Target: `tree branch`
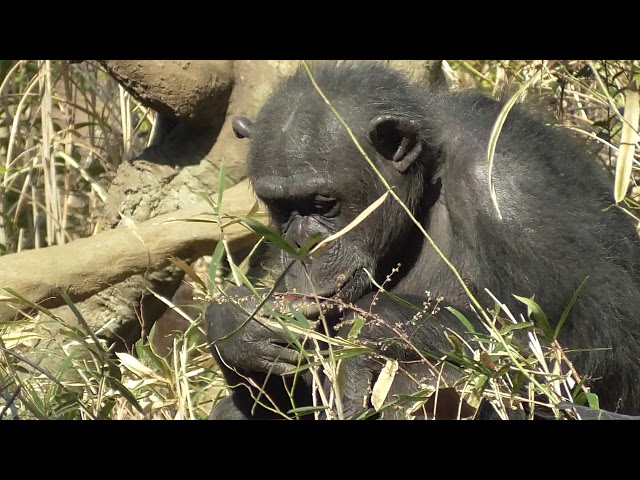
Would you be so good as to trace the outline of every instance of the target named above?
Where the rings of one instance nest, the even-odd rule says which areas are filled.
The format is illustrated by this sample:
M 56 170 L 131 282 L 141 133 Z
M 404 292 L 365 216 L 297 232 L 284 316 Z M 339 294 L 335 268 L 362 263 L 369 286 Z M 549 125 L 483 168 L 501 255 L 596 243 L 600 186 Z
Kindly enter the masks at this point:
M 66 291 L 74 301 L 83 300 L 100 291 L 133 275 L 156 270 L 166 266 L 170 257 L 192 260 L 211 253 L 220 239 L 220 228 L 213 222 L 216 218 L 210 206 L 204 201 L 189 208 L 156 217 L 148 221 L 130 226 L 125 222 L 118 228 L 90 237 L 76 240 L 68 244 L 21 252 L 0 257 L 0 322 L 13 320 L 21 316 L 15 309 L 22 303 L 2 289 L 11 288 L 32 302 L 51 308 L 65 304 L 59 293 L 60 289 Z M 257 200 L 246 180 L 225 191 L 222 211 L 228 214 L 247 215 Z M 244 249 L 256 242 L 257 236 L 237 222 L 224 228 L 224 234 L 232 251 Z M 175 221 L 195 218 L 209 221 L 213 223 Z
M 233 83 L 233 61 L 227 60 L 194 61 L 184 60 L 100 60 L 99 62 L 124 88 L 145 105 L 161 113 L 197 126 L 206 126 L 224 118 L 224 114 Z

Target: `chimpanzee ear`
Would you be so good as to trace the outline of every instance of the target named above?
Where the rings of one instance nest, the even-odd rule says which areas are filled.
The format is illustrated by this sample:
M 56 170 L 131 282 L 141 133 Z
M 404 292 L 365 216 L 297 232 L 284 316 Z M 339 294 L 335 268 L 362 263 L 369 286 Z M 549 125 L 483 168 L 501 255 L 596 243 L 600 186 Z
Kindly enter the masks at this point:
M 394 115 L 381 115 L 372 119 L 369 124 L 369 140 L 379 154 L 385 158 L 394 162 L 394 166 L 400 173 L 404 173 L 420 154 L 422 149 L 419 124 L 414 120 Z
M 237 138 L 251 138 L 253 125 L 252 121 L 244 117 L 238 117 L 233 117 L 232 124 L 233 132 Z

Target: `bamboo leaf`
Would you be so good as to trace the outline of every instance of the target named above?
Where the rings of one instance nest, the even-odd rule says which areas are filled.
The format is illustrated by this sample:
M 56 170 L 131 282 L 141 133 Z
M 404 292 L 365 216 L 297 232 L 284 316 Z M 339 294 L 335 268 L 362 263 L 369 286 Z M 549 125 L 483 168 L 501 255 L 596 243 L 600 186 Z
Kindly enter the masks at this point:
M 587 393 L 586 396 L 588 403 L 590 408 L 595 409 L 599 409 L 600 407 L 599 403 L 599 399 L 597 395 L 592 393 Z
M 578 288 L 577 288 L 564 311 L 555 330 L 554 336 L 553 338 L 554 340 L 558 338 L 563 326 L 567 319 L 569 314 L 571 311 L 580 294 L 584 288 L 589 277 L 587 276 Z
M 536 322 L 541 328 L 547 340 L 551 340 L 554 336 L 554 332 L 546 315 L 540 306 L 531 298 L 522 297 L 514 295 L 515 298 L 525 304 L 528 308 L 528 310 L 533 317 Z
M 355 341 L 357 338 L 361 330 L 365 324 L 365 319 L 362 317 L 357 317 L 348 334 L 348 340 L 351 341 Z
M 242 221 L 250 230 L 254 231 L 257 235 L 262 236 L 269 242 L 273 244 L 280 249 L 293 256 L 297 256 L 298 253 L 296 249 L 280 236 L 261 223 L 250 218 L 242 216 L 243 217 L 239 217 Z
M 379 411 L 383 404 L 389 392 L 398 369 L 398 362 L 395 360 L 388 360 L 380 373 L 372 391 L 371 400 L 373 406 L 376 411 Z
M 476 331 L 474 327 L 473 326 L 463 314 L 454 308 L 452 307 L 448 306 L 444 308 L 454 315 L 464 326 L 467 330 L 468 332 L 472 333 L 476 333 Z
M 132 392 L 123 385 L 118 379 L 111 377 L 109 381 L 112 387 L 116 390 L 140 413 L 144 416 L 144 411 Z

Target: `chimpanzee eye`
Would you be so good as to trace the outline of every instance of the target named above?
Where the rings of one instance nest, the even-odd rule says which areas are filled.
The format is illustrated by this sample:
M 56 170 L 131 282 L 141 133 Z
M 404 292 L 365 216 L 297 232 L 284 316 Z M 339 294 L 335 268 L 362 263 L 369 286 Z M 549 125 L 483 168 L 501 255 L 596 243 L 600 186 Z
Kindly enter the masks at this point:
M 328 217 L 334 216 L 337 212 L 338 208 L 338 203 L 335 198 L 327 197 L 320 195 L 316 195 L 313 201 L 315 213 L 321 215 Z

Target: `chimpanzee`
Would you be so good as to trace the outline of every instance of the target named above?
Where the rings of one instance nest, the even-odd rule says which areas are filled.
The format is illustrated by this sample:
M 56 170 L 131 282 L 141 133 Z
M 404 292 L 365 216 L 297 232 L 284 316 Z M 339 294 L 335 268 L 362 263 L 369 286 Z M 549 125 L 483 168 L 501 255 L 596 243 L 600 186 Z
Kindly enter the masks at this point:
M 581 143 L 565 132 L 546 124 L 517 107 L 510 112 L 500 134 L 494 156 L 493 180 L 501 216 L 490 199 L 487 151 L 490 135 L 503 104 L 475 92 L 430 92 L 407 81 L 402 75 L 374 62 L 318 67 L 312 76 L 382 175 L 459 273 L 470 290 L 485 306 L 494 306 L 487 289 L 514 312 L 526 313 L 526 307 L 512 296 L 534 297 L 555 327 L 577 289 L 585 282 L 559 336 L 560 344 L 571 351 L 572 364 L 589 379 L 603 409 L 631 414 L 640 412 L 640 242 L 636 230 L 624 213 L 612 207 L 611 182 Z M 252 139 L 247 168 L 257 196 L 264 202 L 284 239 L 294 246 L 303 246 L 319 233 L 326 237 L 342 229 L 387 191 L 385 186 L 367 162 L 348 131 L 315 88 L 303 68 L 283 84 L 265 104 L 254 123 L 242 117 L 234 119 L 235 135 Z M 377 346 L 404 332 L 420 350 L 436 355 L 451 348 L 443 334 L 444 327 L 465 333 L 461 323 L 443 308 L 427 321 L 415 322 L 414 310 L 380 295 L 376 286 L 384 283 L 385 290 L 419 305 L 427 292 L 463 312 L 473 322 L 469 299 L 459 281 L 396 200 L 388 196 L 380 208 L 325 249 L 308 258 L 294 261 L 288 252 L 277 251 L 275 262 L 284 273 L 279 292 L 295 292 L 350 303 L 374 316 L 386 316 L 397 329 L 368 320 L 359 337 Z M 206 320 L 212 351 L 234 393 L 213 410 L 212 418 L 278 418 L 271 410 L 255 405 L 256 385 L 267 385 L 273 403 L 291 410 L 290 394 L 282 377 L 300 362 L 300 353 L 279 334 L 264 327 L 231 304 L 215 302 L 207 309 Z M 356 415 L 382 366 L 364 356 L 351 363 L 343 386 L 346 416 Z M 295 407 L 311 405 L 308 377 L 301 376 L 293 395 Z M 384 354 L 410 363 L 416 353 L 399 347 Z M 245 304 L 254 307 L 257 299 Z

